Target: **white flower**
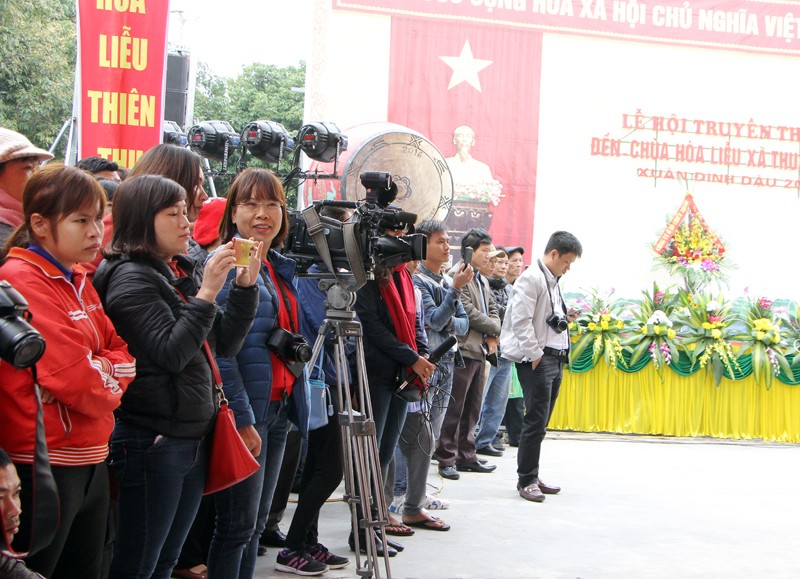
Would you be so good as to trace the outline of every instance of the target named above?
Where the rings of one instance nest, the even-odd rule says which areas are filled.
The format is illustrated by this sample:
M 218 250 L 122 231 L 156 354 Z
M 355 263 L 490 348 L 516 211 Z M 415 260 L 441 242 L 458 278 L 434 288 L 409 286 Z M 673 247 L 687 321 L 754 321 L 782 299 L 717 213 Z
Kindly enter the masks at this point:
M 647 321 L 647 325 L 657 325 L 655 324 L 665 325 L 668 327 L 672 327 L 673 323 L 668 317 L 662 310 L 655 310 Z
M 707 312 L 715 312 L 721 308 L 721 304 L 719 304 L 716 300 L 712 300 L 707 303 L 707 307 L 706 308 Z

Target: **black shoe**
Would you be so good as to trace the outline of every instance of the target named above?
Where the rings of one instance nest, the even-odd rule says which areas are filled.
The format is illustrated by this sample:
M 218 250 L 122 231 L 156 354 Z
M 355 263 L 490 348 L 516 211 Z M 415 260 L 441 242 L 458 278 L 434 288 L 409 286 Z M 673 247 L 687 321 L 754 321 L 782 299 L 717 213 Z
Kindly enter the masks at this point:
M 277 527 L 273 529 L 265 529 L 261 535 L 259 540 L 259 544 L 265 546 L 280 547 L 284 547 L 286 543 L 286 535 Z
M 386 543 L 390 549 L 395 549 L 398 553 L 404 551 L 404 546 L 400 543 L 391 539 L 387 538 Z
M 377 536 L 375 536 L 377 556 L 382 558 L 384 555 L 384 542 Z M 359 538 L 359 552 L 366 555 L 367 553 L 366 536 Z M 389 557 L 395 557 L 399 551 L 387 542 L 387 553 Z M 351 532 L 348 543 L 350 550 L 355 552 L 355 541 L 353 533 Z
M 452 480 L 459 480 L 460 476 L 455 467 L 451 465 L 452 466 L 445 466 L 439 465 L 438 470 L 440 476 L 447 479 Z
M 474 462 L 456 466 L 456 470 L 460 472 L 492 473 L 496 469 L 496 465 L 483 465 L 478 462 Z
M 484 465 L 487 464 L 488 460 L 485 458 L 478 458 L 478 461 L 479 463 Z
M 259 545 L 257 549 L 257 556 L 261 557 L 267 554 L 267 547 L 263 545 Z
M 495 449 L 499 451 L 504 451 L 506 447 L 505 446 L 502 439 L 498 436 L 494 440 L 490 445 L 491 446 Z
M 509 440 L 509 446 L 514 447 L 519 447 L 519 440 Z
M 481 448 L 476 449 L 477 454 L 485 455 L 495 457 L 499 457 L 503 456 L 503 452 L 494 448 L 491 444 Z

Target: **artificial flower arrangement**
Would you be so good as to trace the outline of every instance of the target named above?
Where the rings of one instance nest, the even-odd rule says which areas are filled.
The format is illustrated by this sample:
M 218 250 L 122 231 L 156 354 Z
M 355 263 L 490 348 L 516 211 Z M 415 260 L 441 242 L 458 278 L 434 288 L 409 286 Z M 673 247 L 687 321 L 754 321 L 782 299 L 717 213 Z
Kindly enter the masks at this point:
M 601 295 L 598 290 L 592 290 L 588 300 L 579 302 L 579 306 L 583 311 L 575 322 L 571 324 L 571 334 L 578 337 L 572 347 L 571 360 L 578 360 L 587 348 L 592 347 L 592 366 L 603 356 L 609 367 L 616 370 L 617 363 L 625 369 L 627 365 L 622 355 L 623 347 L 621 342 L 624 334 L 629 328 L 623 316 L 626 303 L 620 300 L 611 300 L 614 289 L 606 296 Z
M 683 278 L 687 291 L 693 292 L 706 287 L 712 282 L 724 282 L 727 278 L 725 271 L 729 266 L 723 243 L 705 222 L 691 199 L 687 194 L 688 209 L 682 209 L 655 245 L 656 257 L 656 265 L 667 270 L 670 275 L 678 275 Z M 680 223 L 677 228 L 674 220 L 680 218 Z M 666 239 L 671 231 L 671 237 Z
M 765 385 L 769 389 L 775 376 L 782 370 L 790 380 L 794 381 L 794 374 L 790 364 L 782 352 L 790 345 L 782 334 L 782 320 L 775 314 L 772 301 L 765 297 L 749 300 L 741 313 L 741 320 L 745 330 L 734 338 L 742 342 L 739 356 L 751 352 L 752 372 L 757 383 Z M 787 332 L 787 337 L 791 334 Z
M 677 315 L 679 321 L 683 323 L 685 332 L 681 340 L 683 347 L 690 359 L 693 367 L 697 364 L 712 372 L 715 383 L 718 387 L 725 370 L 733 377 L 735 371 L 740 369 L 730 341 L 735 338 L 736 331 L 732 324 L 735 320 L 731 302 L 725 302 L 721 294 L 715 298 L 709 293 L 699 293 L 691 294 L 682 289 L 679 293 L 679 299 L 683 307 Z
M 649 355 L 663 383 L 665 378 L 663 370 L 679 357 L 678 344 L 678 335 L 675 327 L 674 320 L 678 302 L 677 294 L 666 291 L 661 291 L 655 282 L 652 292 L 644 291 L 638 312 L 634 314 L 635 321 L 634 325 L 638 324 L 638 328 L 623 340 L 622 344 L 630 353 L 629 365 L 635 367 L 638 361 L 645 355 Z
M 459 183 L 454 185 L 454 192 L 453 199 L 458 200 L 473 201 L 485 203 L 495 206 L 499 205 L 500 199 L 503 197 L 502 192 L 502 185 L 496 178 L 476 183 Z

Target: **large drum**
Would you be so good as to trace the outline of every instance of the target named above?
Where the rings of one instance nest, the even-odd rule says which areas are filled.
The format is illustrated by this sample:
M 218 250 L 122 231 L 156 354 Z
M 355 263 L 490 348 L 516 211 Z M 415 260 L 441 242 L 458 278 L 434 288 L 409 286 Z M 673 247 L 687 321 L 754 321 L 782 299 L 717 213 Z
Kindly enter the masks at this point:
M 449 213 L 453 197 L 453 179 L 444 157 L 432 143 L 419 133 L 403 126 L 390 123 L 367 123 L 350 128 L 343 132 L 348 136 L 348 149 L 341 153 L 336 168 L 337 178 L 313 178 L 315 173 L 322 176 L 334 173 L 334 163 L 312 162 L 307 170 L 309 177 L 300 188 L 303 207 L 319 200 L 334 199 L 357 201 L 365 199 L 366 191 L 358 178 L 361 173 L 367 171 L 380 171 L 390 173 L 398 187 L 398 195 L 393 204 L 405 211 L 417 214 L 417 223 L 427 219 L 444 220 Z

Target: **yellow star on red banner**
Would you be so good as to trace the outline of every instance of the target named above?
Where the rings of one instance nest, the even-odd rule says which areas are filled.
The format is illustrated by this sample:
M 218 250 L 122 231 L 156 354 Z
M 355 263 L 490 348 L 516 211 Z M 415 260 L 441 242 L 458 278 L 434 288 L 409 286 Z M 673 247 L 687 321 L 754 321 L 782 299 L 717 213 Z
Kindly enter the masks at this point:
M 493 63 L 493 61 L 474 58 L 468 39 L 466 41 L 459 56 L 440 56 L 439 58 L 449 66 L 453 72 L 448 87 L 449 90 L 465 81 L 479 92 L 482 92 L 478 73 Z

